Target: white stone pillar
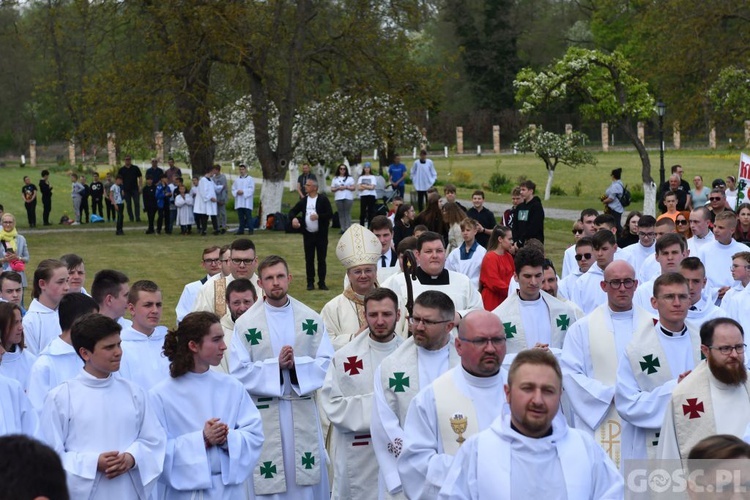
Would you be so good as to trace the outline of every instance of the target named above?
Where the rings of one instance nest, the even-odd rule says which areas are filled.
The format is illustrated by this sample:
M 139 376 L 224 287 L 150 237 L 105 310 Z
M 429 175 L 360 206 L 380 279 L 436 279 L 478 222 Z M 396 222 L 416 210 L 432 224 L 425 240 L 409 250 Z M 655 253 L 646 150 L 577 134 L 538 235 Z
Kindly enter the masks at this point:
M 154 138 L 156 153 L 156 157 L 159 162 L 162 163 L 164 162 L 164 135 L 162 131 L 156 131 L 154 134 Z
M 745 122 L 744 120 L 744 129 L 745 143 L 746 147 L 750 146 L 750 120 L 746 120 Z
M 116 134 L 113 132 L 107 134 L 107 140 L 108 162 L 109 167 L 115 167 L 117 162 L 116 151 Z
M 716 128 L 714 123 L 710 121 L 709 126 L 710 126 L 709 137 L 709 145 L 710 149 L 715 149 L 717 148 L 716 137 Z
M 673 126 L 673 146 L 675 150 L 679 150 L 681 147 L 681 140 L 680 121 L 674 121 Z
M 69 163 L 72 167 L 76 165 L 76 148 L 75 139 L 71 138 L 69 142 L 68 152 L 69 158 Z
M 30 166 L 32 167 L 36 167 L 37 165 L 37 160 L 36 141 L 34 140 L 30 140 L 29 143 L 29 156 Z
M 641 143 L 645 145 L 645 127 L 644 122 L 640 121 L 638 122 L 637 123 L 637 136 Z
M 499 125 L 494 125 L 493 128 L 493 150 L 495 154 L 499 154 L 500 152 L 501 145 L 500 140 L 500 129 Z
M 571 136 L 573 132 L 573 128 L 572 124 L 569 123 L 565 125 L 565 132 L 566 136 Z
M 457 152 L 457 154 L 463 154 L 464 152 L 463 127 L 457 127 L 456 130 Z

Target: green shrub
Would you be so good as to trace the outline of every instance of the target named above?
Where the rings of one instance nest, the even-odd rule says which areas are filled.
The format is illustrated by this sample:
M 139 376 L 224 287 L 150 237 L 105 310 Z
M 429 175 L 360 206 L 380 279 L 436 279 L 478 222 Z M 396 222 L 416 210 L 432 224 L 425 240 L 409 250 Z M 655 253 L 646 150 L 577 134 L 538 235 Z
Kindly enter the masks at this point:
M 472 179 L 472 174 L 469 170 L 458 169 L 453 174 L 453 180 L 456 185 L 465 185 L 470 183 Z
M 550 190 L 550 194 L 556 196 L 567 196 L 566 192 L 561 186 L 553 185 Z
M 488 184 L 489 190 L 496 193 L 500 193 L 507 192 L 510 188 L 511 182 L 509 178 L 505 175 L 500 173 L 494 173 L 490 176 Z

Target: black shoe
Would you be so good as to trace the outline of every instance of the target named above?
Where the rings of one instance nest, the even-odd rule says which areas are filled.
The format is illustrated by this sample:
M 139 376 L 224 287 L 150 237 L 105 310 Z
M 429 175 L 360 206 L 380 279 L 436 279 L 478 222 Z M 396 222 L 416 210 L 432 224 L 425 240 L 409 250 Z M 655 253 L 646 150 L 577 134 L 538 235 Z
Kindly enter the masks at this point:
M 116 232 L 116 235 L 124 235 L 124 232 Z
M 325 283 L 319 283 L 318 287 L 320 291 L 321 290 L 325 290 L 325 291 L 329 290 Z
M 244 235 L 244 232 L 236 231 L 238 232 L 233 233 L 238 236 L 240 235 Z
M 307 290 L 314 290 L 314 284 L 308 284 L 307 286 Z
M 218 231 L 213 231 L 212 235 L 213 234 L 214 235 L 218 235 L 222 234 L 221 231 L 216 230 Z
M 203 236 L 206 236 L 207 235 L 206 231 L 202 231 L 199 233 Z
M 147 234 L 154 234 L 154 230 L 152 229 L 148 230 L 144 233 Z

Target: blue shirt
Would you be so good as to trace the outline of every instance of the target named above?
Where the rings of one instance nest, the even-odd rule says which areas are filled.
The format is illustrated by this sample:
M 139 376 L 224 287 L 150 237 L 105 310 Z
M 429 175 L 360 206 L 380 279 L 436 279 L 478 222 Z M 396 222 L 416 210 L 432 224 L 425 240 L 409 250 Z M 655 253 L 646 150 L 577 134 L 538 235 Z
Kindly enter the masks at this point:
M 405 177 L 407 169 L 405 165 L 401 163 L 398 164 L 394 164 L 390 165 L 388 172 L 392 180 L 392 182 L 397 180 L 401 178 L 401 180 L 398 184 L 398 187 L 405 187 Z

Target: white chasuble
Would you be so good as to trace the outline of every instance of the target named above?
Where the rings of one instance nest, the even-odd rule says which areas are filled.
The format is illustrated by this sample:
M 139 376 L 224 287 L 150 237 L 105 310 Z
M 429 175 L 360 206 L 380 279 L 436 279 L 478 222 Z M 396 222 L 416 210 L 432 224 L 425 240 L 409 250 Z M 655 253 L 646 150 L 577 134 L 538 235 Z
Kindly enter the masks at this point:
M 351 499 L 374 500 L 378 498 L 378 465 L 375 455 L 370 429 L 373 405 L 373 387 L 376 369 L 385 357 L 397 349 L 405 340 L 396 334 L 389 342 L 376 342 L 369 337 L 368 329 L 337 351 L 330 365 L 321 393 L 321 405 L 333 427 L 333 438 L 336 451 L 334 462 L 334 481 L 332 499 Z
M 686 377 L 681 381 L 673 391 L 669 407 L 665 413 L 658 450 L 657 458 L 674 459 L 686 459 L 692 447 L 704 438 L 717 434 L 730 434 L 742 438 L 750 418 L 750 382 L 735 386 L 729 386 L 718 381 L 711 373 L 708 363 L 704 360 Z
M 190 500 L 194 498 L 212 499 L 245 498 L 247 489 L 245 482 L 256 465 L 263 442 L 262 425 L 260 415 L 241 383 L 228 375 L 209 370 L 202 373 L 189 372 L 179 377 L 167 379 L 151 390 L 149 395 L 155 413 L 167 435 L 167 449 L 163 475 L 159 481 L 159 498 L 163 500 Z M 218 418 L 230 428 L 225 445 L 206 447 L 202 436 L 205 423 L 211 418 Z
M 128 380 L 112 375 L 104 379 L 96 378 L 82 370 L 75 378 L 62 383 L 52 390 L 46 400 L 42 411 L 40 431 L 41 438 L 57 452 L 67 473 L 67 483 L 71 499 L 134 499 L 145 500 L 149 498 L 156 483 L 163 470 L 166 446 L 166 436 L 153 411 L 144 390 Z M 99 454 L 111 451 L 132 454 L 136 466 L 120 476 L 110 479 L 97 469 Z
M 329 489 L 326 467 L 321 467 L 326 458 L 314 392 L 321 387 L 333 353 L 333 349 L 320 316 L 304 304 L 291 297 L 284 307 L 274 307 L 260 300 L 236 321 L 230 356 L 230 373 L 241 380 L 261 413 L 265 440 L 261 456 L 252 476 L 256 495 L 282 495 L 291 498 L 327 498 Z M 294 350 L 294 370 L 279 369 L 278 357 L 283 345 L 292 345 Z
M 664 413 L 679 375 L 687 370 L 691 370 L 701 361 L 700 340 L 698 332 L 688 327 L 682 332 L 671 332 L 667 335 L 658 321 L 656 325 L 636 331 L 619 363 L 615 396 L 615 404 L 623 421 L 622 458 L 655 458 Z

